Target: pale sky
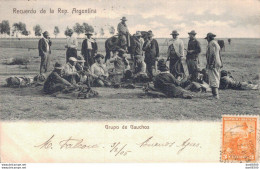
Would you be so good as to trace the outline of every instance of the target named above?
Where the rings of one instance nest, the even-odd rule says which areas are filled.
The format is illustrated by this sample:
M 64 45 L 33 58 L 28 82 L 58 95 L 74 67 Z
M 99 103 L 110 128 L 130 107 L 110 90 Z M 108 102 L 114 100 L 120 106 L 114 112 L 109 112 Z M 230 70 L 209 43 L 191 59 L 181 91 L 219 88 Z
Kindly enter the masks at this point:
M 197 33 L 197 37 L 204 37 L 208 32 L 212 32 L 219 37 L 239 37 L 260 38 L 260 0 L 170 0 L 85 0 L 53 1 L 34 0 L 26 1 L 6 1 L 0 0 L 0 21 L 5 20 L 9 20 L 10 24 L 20 21 L 26 23 L 28 29 L 34 34 L 32 29 L 36 24 L 40 24 L 43 29 L 48 31 L 53 35 L 54 26 L 59 26 L 61 32 L 59 37 L 64 37 L 64 30 L 68 25 L 71 29 L 76 22 L 81 24 L 85 22 L 94 26 L 96 32 L 98 32 L 102 26 L 105 30 L 105 36 L 109 36 L 108 29 L 109 25 L 116 27 L 123 15 L 128 19 L 127 23 L 130 33 L 134 33 L 139 30 L 144 31 L 152 30 L 156 37 L 170 37 L 171 31 L 175 29 L 180 33 L 180 37 L 188 37 L 187 31 L 195 30 Z M 82 9 L 84 10 L 89 8 L 96 9 L 96 13 L 88 14 L 71 14 L 73 8 Z M 34 9 L 38 12 L 35 14 L 13 14 L 13 7 L 19 10 Z M 58 8 L 66 9 L 70 13 L 64 14 L 57 14 Z M 46 9 L 47 14 L 39 14 L 41 8 Z M 55 10 L 54 14 L 49 13 L 50 8 Z

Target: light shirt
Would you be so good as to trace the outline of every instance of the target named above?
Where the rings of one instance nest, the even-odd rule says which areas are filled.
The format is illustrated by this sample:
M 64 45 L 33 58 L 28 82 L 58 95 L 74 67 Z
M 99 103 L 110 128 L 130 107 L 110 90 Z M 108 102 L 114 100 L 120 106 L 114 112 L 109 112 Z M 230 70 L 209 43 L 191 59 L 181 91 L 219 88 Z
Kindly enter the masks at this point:
M 90 49 L 91 51 L 92 47 L 92 43 L 94 43 L 94 41 L 95 40 L 91 39 L 86 38 L 87 42 L 87 49 Z
M 177 52 L 182 56 L 184 56 L 184 45 L 182 40 L 178 38 L 174 39 L 171 39 L 171 41 L 176 52 Z
M 125 35 L 129 32 L 126 24 L 123 24 L 121 21 L 118 25 L 117 30 L 119 34 L 124 34 Z
M 102 64 L 96 63 L 94 63 L 91 67 L 91 73 L 94 75 L 99 76 L 103 75 L 104 76 L 108 76 L 108 73 L 105 65 L 101 63 Z
M 69 62 L 65 65 L 64 70 L 65 77 L 66 76 L 76 73 L 74 72 L 78 72 L 77 71 L 74 65 L 73 67 Z
M 50 51 L 49 40 L 44 37 L 43 38 L 45 41 L 46 45 L 47 49 L 46 47 L 47 51 L 45 52 L 49 52 Z
M 70 36 L 72 37 L 67 37 L 66 44 L 67 42 L 67 45 L 69 48 L 73 48 L 77 49 L 78 46 L 78 42 L 76 37 Z

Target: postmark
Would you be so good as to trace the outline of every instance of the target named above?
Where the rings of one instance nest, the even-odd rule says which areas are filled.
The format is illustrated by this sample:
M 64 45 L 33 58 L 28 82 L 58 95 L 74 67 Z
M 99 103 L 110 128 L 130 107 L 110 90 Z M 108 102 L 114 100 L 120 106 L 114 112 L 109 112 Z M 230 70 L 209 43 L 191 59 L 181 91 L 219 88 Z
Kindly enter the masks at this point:
M 259 127 L 258 124 L 258 118 L 260 117 L 254 116 L 223 116 L 222 119 L 222 138 L 221 157 L 221 161 L 224 162 L 257 162 L 258 160 L 258 146 L 259 142 L 257 140 L 257 133 Z

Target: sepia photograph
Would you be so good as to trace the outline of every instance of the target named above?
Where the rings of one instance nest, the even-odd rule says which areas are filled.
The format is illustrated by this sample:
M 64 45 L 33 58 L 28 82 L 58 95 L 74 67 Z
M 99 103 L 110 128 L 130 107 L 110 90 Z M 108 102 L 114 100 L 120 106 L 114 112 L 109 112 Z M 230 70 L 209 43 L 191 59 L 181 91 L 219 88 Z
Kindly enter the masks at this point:
M 107 148 L 98 144 L 107 139 L 120 138 L 128 134 L 132 136 L 123 139 L 139 142 L 134 145 L 153 147 L 159 146 L 172 147 L 180 141 L 180 145 L 176 147 L 177 156 L 186 147 L 193 147 L 186 155 L 155 160 L 152 154 L 163 150 L 149 150 L 142 154 L 142 160 L 135 158 L 98 160 L 99 154 L 93 155 L 93 160 L 89 159 L 85 161 L 106 162 L 110 161 L 117 162 L 223 162 L 258 162 L 259 130 L 258 123 L 260 114 L 259 89 L 260 29 L 260 0 L 217 0 L 176 0 L 172 1 L 164 0 L 134 0 L 130 1 L 120 0 L 77 0 L 73 1 L 25 0 L 1 1 L 0 0 L 0 103 L 1 159 L 7 162 L 24 161 L 17 155 L 12 159 L 5 146 L 14 146 L 23 150 L 12 138 L 22 138 L 24 144 L 32 145 L 30 151 L 55 148 L 53 141 L 58 137 L 55 132 L 62 132 L 63 139 L 59 140 L 59 150 L 74 147 Z M 78 153 L 75 158 L 46 158 L 38 160 L 41 156 L 26 158 L 25 162 L 85 162 Z M 85 136 L 79 133 L 83 130 L 87 133 L 101 133 L 92 140 L 99 142 L 89 146 L 77 140 L 72 144 L 74 136 Z M 112 141 L 109 145 L 116 154 L 126 155 L 134 150 L 127 150 L 127 146 L 118 141 Z M 208 160 L 206 152 L 199 155 L 199 149 L 215 152 Z M 210 134 L 203 137 L 199 136 L 200 130 Z M 172 136 L 178 140 L 161 142 Z M 155 136 L 146 136 L 145 132 L 152 133 Z M 26 138 L 32 140 L 26 140 L 21 133 L 27 133 Z M 142 140 L 136 136 L 145 136 Z M 114 151 L 123 147 L 123 151 Z M 64 134 L 68 130 L 69 135 Z M 204 148 L 201 142 L 205 143 Z

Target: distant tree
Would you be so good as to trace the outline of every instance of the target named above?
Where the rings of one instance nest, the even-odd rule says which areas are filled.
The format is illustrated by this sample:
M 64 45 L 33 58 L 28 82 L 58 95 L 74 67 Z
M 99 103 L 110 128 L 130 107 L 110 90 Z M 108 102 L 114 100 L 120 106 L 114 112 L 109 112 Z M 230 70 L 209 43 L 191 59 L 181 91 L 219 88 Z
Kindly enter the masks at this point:
M 35 33 L 35 36 L 41 36 L 42 32 L 42 29 L 40 25 L 38 24 L 34 26 L 33 29 Z
M 83 23 L 83 25 L 85 32 L 89 32 L 93 33 L 94 31 L 94 30 L 93 26 L 90 25 L 86 23 Z
M 76 32 L 78 36 L 83 33 L 84 33 L 85 28 L 83 27 L 85 26 L 78 24 L 80 23 L 76 23 L 74 27 L 73 28 L 74 32 Z
M 31 34 L 31 32 L 30 31 L 24 30 L 23 32 L 22 30 L 22 35 L 23 35 L 27 36 Z
M 0 30 L 1 34 L 5 34 L 10 35 L 10 28 L 9 21 L 7 20 L 3 20 L 0 24 Z
M 100 35 L 103 37 L 105 35 L 104 30 L 102 27 L 100 30 Z
M 57 27 L 59 26 L 55 26 L 54 29 L 54 30 L 55 39 L 60 32 L 59 28 Z
M 114 26 L 111 26 L 109 29 L 109 33 L 112 35 L 116 34 L 115 33 L 115 29 Z
M 18 37 L 18 34 L 22 34 L 23 35 L 28 36 L 28 32 L 26 28 L 26 24 L 21 22 L 17 23 L 15 23 L 13 24 L 12 35 L 16 34 L 16 37 Z

